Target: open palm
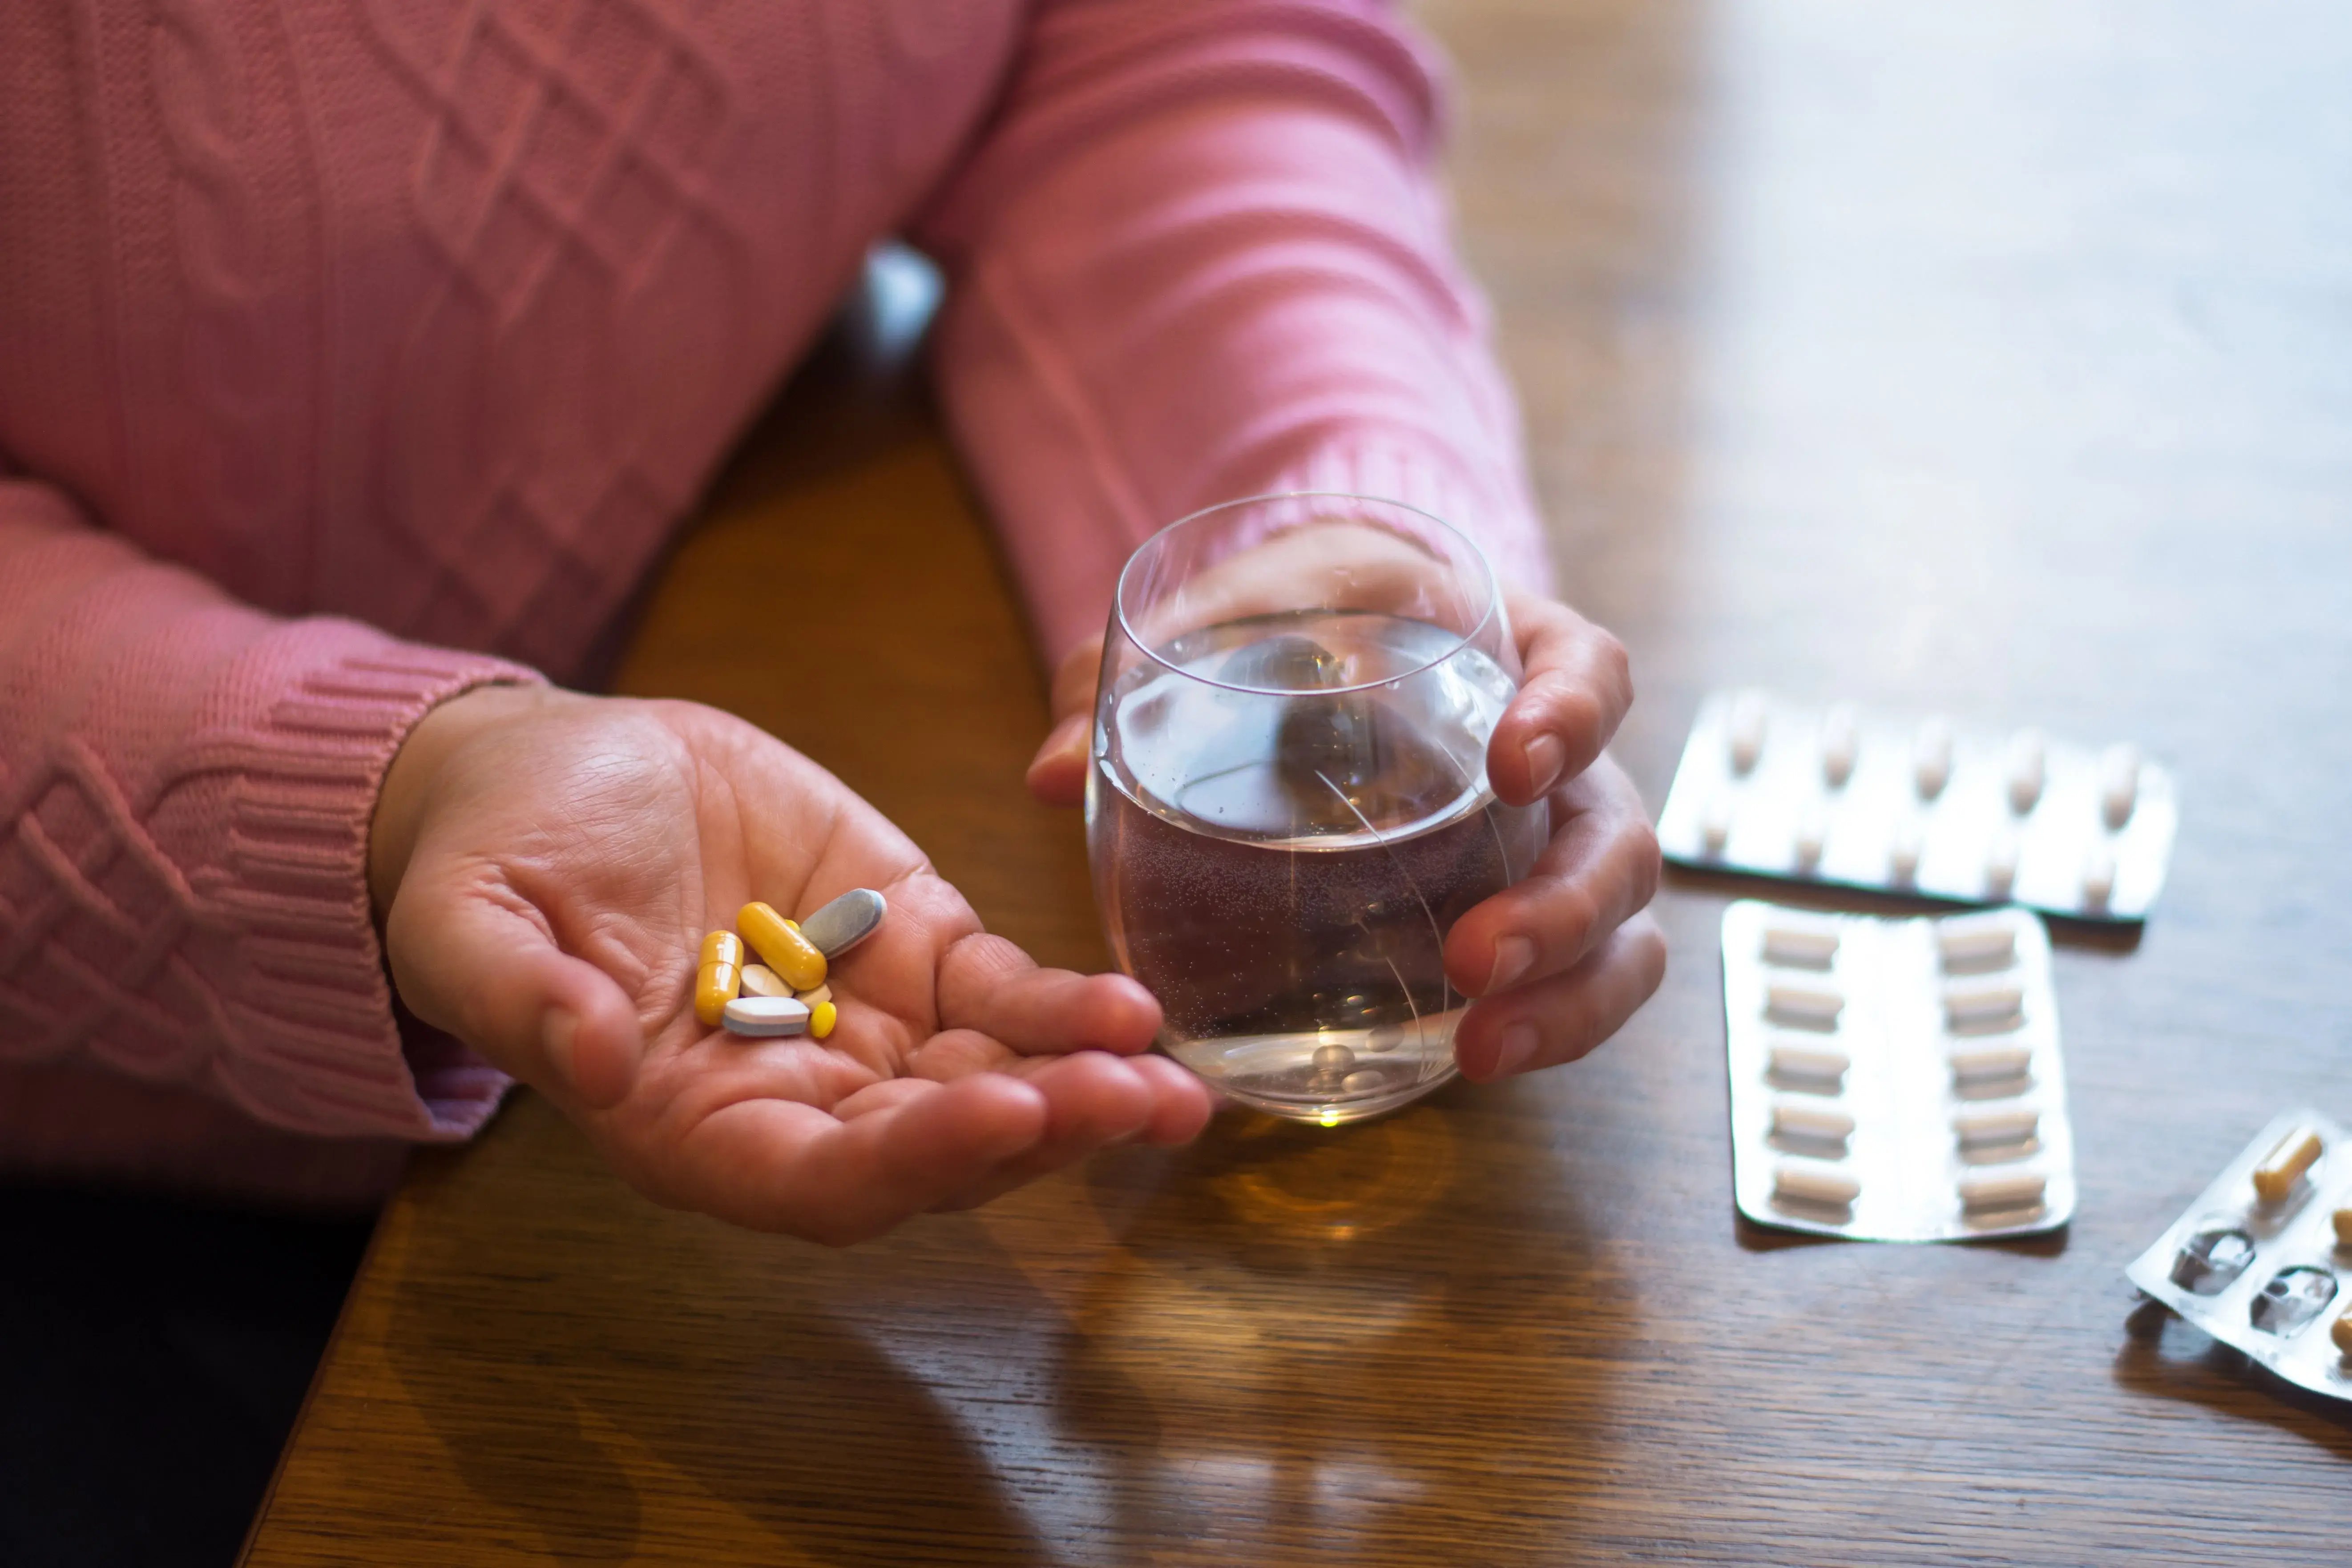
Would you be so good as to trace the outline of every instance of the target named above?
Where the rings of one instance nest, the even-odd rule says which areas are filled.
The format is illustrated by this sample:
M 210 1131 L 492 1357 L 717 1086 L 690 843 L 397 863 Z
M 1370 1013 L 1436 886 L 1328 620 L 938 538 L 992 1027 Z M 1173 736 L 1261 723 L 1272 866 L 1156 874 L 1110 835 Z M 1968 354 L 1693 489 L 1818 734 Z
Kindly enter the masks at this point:
M 992 935 L 908 838 L 822 768 L 747 723 L 696 704 L 593 698 L 534 688 L 485 688 L 442 705 L 415 728 L 388 776 L 370 855 L 392 973 L 405 1005 L 562 1103 L 628 1180 L 658 1201 L 837 1244 L 874 1235 L 919 1211 L 972 1204 L 1118 1140 L 1180 1142 L 1197 1133 L 1211 1107 L 1205 1089 L 1173 1063 L 1145 1053 L 1160 1021 L 1157 1003 L 1129 979 L 1041 969 L 1013 944 Z M 838 962 L 830 979 L 840 1018 L 830 1038 L 746 1039 L 708 1030 L 694 1018 L 690 994 L 700 937 L 754 898 L 801 914 L 861 885 L 883 891 L 891 911 L 875 936 Z

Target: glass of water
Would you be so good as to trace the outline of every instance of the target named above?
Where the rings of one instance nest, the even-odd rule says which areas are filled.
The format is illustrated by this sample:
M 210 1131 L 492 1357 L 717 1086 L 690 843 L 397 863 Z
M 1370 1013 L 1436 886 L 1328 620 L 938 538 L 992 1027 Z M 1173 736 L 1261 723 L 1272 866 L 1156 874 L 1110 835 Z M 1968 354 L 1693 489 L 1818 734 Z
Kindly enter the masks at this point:
M 1453 1033 L 1466 1001 L 1445 978 L 1442 942 L 1458 915 L 1527 873 L 1549 835 L 1545 805 L 1506 806 L 1487 784 L 1486 746 L 1522 673 L 1492 571 L 1475 543 L 1437 518 L 1396 502 L 1344 494 L 1294 493 L 1240 500 L 1184 517 L 1145 542 L 1123 569 L 1108 629 L 1091 742 L 1086 814 L 1094 884 L 1116 961 L 1162 1003 L 1162 1047 L 1226 1096 L 1280 1117 L 1338 1126 L 1409 1103 L 1454 1076 Z

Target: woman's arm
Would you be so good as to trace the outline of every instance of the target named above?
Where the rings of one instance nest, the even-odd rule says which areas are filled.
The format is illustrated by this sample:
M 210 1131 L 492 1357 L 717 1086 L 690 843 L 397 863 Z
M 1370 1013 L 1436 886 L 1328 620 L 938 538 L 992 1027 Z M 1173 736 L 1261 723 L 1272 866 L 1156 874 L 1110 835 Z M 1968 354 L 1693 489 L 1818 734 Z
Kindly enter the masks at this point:
M 1125 555 L 1154 529 L 1205 504 L 1272 489 L 1326 489 L 1371 492 L 1423 506 L 1477 536 L 1515 586 L 1542 592 L 1550 574 L 1523 477 L 1516 405 L 1486 345 L 1484 307 L 1452 259 L 1444 203 L 1430 170 L 1437 88 L 1430 55 L 1381 5 L 1359 0 L 1184 0 L 1175 5 L 1069 0 L 1043 5 L 995 121 L 915 232 L 950 276 L 936 350 L 939 382 L 961 446 L 1003 529 L 1049 668 L 1098 631 Z
M 537 680 L 532 672 L 498 659 L 415 646 L 340 619 L 277 619 L 87 523 L 56 489 L 0 476 L 0 1076 L 40 1089 L 39 1138 L 0 1128 L 16 1157 L 35 1143 L 63 1159 L 110 1138 L 100 1087 L 110 1075 L 139 1080 L 142 1126 L 173 1095 L 198 1095 L 291 1133 L 436 1140 L 465 1137 L 488 1115 L 508 1080 L 453 1045 L 401 1044 L 364 876 L 370 816 L 385 767 L 415 720 L 443 699 L 483 683 Z M 86 1101 L 93 1126 L 63 1127 Z M 91 1084 L 87 1101 L 58 1085 Z

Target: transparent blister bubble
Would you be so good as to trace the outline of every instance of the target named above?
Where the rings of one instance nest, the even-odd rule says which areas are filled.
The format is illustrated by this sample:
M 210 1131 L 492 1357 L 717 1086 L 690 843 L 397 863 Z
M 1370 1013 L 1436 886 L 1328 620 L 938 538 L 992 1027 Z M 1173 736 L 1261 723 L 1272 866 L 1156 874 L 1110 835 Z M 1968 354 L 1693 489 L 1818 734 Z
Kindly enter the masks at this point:
M 2187 1212 L 2126 1269 L 2133 1283 L 2210 1335 L 2297 1385 L 2339 1399 L 2352 1399 L 2352 1308 L 2343 1286 L 2343 1271 L 2352 1261 L 2342 1233 L 2352 1230 L 2352 1157 L 2343 1127 L 2314 1110 L 2283 1112 L 2230 1162 Z

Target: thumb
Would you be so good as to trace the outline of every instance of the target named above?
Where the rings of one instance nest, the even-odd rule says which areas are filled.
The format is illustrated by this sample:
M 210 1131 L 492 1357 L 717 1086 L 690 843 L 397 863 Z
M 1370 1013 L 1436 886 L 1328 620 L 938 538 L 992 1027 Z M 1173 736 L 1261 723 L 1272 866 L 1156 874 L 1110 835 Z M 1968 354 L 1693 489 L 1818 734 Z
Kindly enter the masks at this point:
M 420 1018 L 454 1035 L 502 1069 L 560 1100 L 592 1109 L 607 1109 L 627 1096 L 645 1049 L 642 1026 L 626 994 L 604 970 L 563 952 L 539 924 L 518 910 L 459 891 L 435 896 L 430 880 L 407 877 L 386 918 L 386 948 L 393 977 L 404 1003 Z

